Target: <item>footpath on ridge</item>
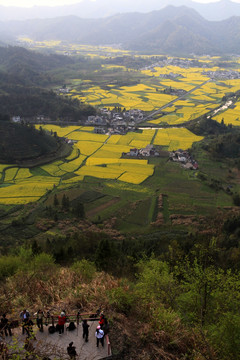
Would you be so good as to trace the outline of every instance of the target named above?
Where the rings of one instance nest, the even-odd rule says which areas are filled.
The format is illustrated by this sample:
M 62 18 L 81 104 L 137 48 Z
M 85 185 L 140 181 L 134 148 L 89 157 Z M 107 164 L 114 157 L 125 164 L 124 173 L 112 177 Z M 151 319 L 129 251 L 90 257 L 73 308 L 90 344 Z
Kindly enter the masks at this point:
M 100 343 L 98 348 L 96 345 L 96 341 L 95 332 L 98 325 L 99 325 L 98 320 L 95 319 L 91 321 L 88 321 L 89 327 L 89 339 L 87 343 L 83 337 L 82 324 L 76 325 L 76 329 L 71 331 L 65 329 L 64 333 L 60 335 L 57 331 L 53 334 L 49 334 L 47 325 L 43 325 L 44 331 L 40 332 L 36 325 L 33 326 L 33 331 L 37 340 L 31 339 L 30 341 L 33 348 L 33 355 L 35 351 L 36 356 L 40 356 L 51 359 L 69 359 L 69 355 L 67 353 L 67 348 L 72 341 L 76 349 L 77 355 L 76 359 L 87 360 L 97 360 L 106 359 L 111 357 L 111 348 L 108 335 L 104 337 L 104 348 Z M 26 340 L 26 334 L 22 335 L 22 329 L 20 325 L 18 328 L 13 329 L 13 333 L 12 337 L 5 337 L 4 341 L 7 345 L 10 353 L 15 351 L 17 343 L 17 348 L 24 348 L 25 338 Z M 25 351 L 23 349 L 23 357 Z M 30 355 L 28 359 L 32 358 Z

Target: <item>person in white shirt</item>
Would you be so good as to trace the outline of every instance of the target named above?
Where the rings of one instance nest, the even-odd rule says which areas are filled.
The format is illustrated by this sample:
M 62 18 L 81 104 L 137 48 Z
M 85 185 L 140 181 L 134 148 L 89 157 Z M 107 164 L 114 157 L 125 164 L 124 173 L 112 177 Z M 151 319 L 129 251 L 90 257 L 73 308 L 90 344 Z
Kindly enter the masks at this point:
M 28 321 L 30 318 L 30 314 L 28 310 L 24 309 L 20 314 L 20 318 L 22 322 L 22 334 L 24 334 L 25 330 L 25 325 Z
M 103 347 L 104 345 L 104 332 L 99 325 L 96 330 L 95 334 L 97 341 L 97 348 L 99 345 L 99 340 L 101 343 Z

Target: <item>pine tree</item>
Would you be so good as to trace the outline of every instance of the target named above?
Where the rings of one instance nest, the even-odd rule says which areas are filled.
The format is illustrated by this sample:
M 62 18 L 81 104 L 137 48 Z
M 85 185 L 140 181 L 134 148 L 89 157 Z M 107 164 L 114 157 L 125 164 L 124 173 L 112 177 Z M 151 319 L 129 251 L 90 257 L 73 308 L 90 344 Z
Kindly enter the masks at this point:
M 59 201 L 56 194 L 54 196 L 54 205 L 55 207 L 59 205 Z
M 62 207 L 63 209 L 68 210 L 70 206 L 70 202 L 68 197 L 64 194 L 62 200 Z
M 79 202 L 74 206 L 73 210 L 73 214 L 74 213 L 76 217 L 80 218 L 84 218 L 85 217 L 85 213 L 84 204 L 80 202 Z

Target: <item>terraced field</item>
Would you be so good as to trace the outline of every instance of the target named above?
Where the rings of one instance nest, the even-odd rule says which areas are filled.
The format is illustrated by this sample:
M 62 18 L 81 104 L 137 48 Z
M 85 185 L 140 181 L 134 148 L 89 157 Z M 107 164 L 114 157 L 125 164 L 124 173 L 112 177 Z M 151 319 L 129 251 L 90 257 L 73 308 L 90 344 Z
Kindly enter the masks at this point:
M 5 204 L 20 204 L 38 200 L 48 192 L 59 186 L 63 187 L 72 184 L 76 184 L 88 177 L 103 179 L 108 179 L 137 185 L 142 183 L 148 178 L 154 175 L 155 166 L 149 163 L 148 159 L 140 159 L 122 158 L 122 152 L 128 153 L 132 147 L 142 148 L 150 144 L 159 145 L 169 150 L 180 148 L 186 149 L 191 146 L 193 142 L 202 140 L 202 138 L 194 135 L 185 129 L 180 129 L 152 130 L 145 130 L 138 132 L 132 132 L 123 136 L 117 135 L 109 136 L 107 135 L 95 134 L 92 127 L 85 128 L 77 127 L 62 127 L 47 125 L 42 127 L 46 130 L 59 134 L 75 141 L 71 155 L 64 159 L 32 169 L 24 168 L 19 168 L 13 165 L 0 165 L 0 172 L 2 176 L 2 180 L 0 184 L 0 203 Z

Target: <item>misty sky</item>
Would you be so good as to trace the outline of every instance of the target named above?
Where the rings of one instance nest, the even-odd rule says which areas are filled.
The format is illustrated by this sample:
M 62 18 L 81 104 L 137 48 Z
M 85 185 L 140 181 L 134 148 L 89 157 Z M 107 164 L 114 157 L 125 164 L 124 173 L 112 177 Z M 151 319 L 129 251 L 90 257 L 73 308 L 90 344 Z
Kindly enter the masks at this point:
M 58 6 L 68 4 L 72 4 L 81 2 L 81 0 L 0 0 L 0 5 L 9 6 L 26 7 L 30 7 L 35 5 L 48 6 Z M 192 0 L 192 1 L 204 3 L 216 2 L 220 0 Z M 240 3 L 240 0 L 232 0 L 232 1 Z M 132 1 L 138 1 L 136 0 L 129 0 Z M 90 0 L 93 1 L 98 1 L 96 0 Z

